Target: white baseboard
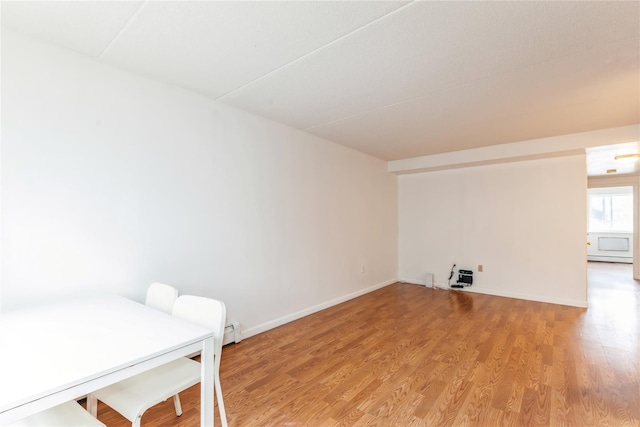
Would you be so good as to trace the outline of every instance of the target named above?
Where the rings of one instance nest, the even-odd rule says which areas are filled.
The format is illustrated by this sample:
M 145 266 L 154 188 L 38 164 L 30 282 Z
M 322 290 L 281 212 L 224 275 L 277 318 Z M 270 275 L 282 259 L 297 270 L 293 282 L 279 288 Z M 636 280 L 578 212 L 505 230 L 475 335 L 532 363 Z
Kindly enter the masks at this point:
M 423 286 L 430 288 L 433 288 L 448 289 L 448 285 L 445 283 L 446 284 L 439 283 L 434 280 L 433 280 L 429 286 L 427 286 L 425 278 L 401 278 L 397 280 L 403 283 L 407 283 L 412 284 Z
M 456 288 L 453 290 L 462 291 L 466 291 L 496 296 L 512 298 L 532 301 L 550 303 L 583 308 L 587 308 L 587 300 L 574 300 L 550 297 L 538 295 L 514 292 L 507 292 L 490 288 L 480 288 L 476 286 L 468 286 L 470 287 Z M 425 286 L 424 281 L 420 281 L 415 279 L 398 279 L 402 282 Z M 450 289 L 447 284 L 435 283 L 434 281 L 434 287 L 447 290 Z
M 425 280 L 417 279 L 397 279 L 402 283 L 406 283 L 410 284 L 417 285 L 429 288 L 448 289 L 449 289 L 448 285 L 446 284 L 438 283 L 434 281 L 435 282 L 432 282 L 430 286 L 425 285 Z
M 253 336 L 277 327 L 327 308 L 366 294 L 399 281 L 412 284 L 424 286 L 424 281 L 421 282 L 415 279 L 391 279 L 372 286 L 308 308 L 261 324 L 241 331 L 243 339 Z M 480 288 L 471 286 L 456 290 L 466 291 L 496 296 L 541 302 L 584 308 L 587 308 L 587 301 L 553 298 L 537 295 L 512 292 L 506 292 L 494 289 Z M 445 285 L 439 284 L 435 285 L 441 289 L 448 289 Z
M 403 283 L 406 283 L 418 285 L 425 286 L 425 282 L 424 280 L 420 281 L 421 280 L 411 279 L 402 278 L 397 280 Z
M 261 324 L 241 331 L 243 339 L 250 337 L 298 319 L 338 304 L 366 294 L 397 282 L 397 279 L 391 279 L 372 286 L 343 296 L 299 311 Z
M 471 286 L 460 289 L 454 289 L 458 291 L 465 291 L 490 295 L 495 296 L 505 297 L 525 300 L 563 305 L 583 308 L 587 308 L 587 300 L 575 300 L 542 296 L 540 295 L 529 294 L 514 292 L 507 292 L 494 289 L 480 288 Z
M 620 257 L 606 256 L 588 255 L 587 257 L 587 261 L 598 261 L 602 262 L 623 263 L 632 264 L 633 262 L 633 258 L 631 257 Z

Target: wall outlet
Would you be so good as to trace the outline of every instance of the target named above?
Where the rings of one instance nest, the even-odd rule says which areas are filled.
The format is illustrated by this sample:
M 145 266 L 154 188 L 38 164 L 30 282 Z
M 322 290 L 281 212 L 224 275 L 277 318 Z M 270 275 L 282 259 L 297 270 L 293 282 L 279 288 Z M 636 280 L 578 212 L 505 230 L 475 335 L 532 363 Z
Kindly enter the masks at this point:
M 483 265 L 481 264 L 479 265 L 478 266 L 478 272 L 483 272 Z

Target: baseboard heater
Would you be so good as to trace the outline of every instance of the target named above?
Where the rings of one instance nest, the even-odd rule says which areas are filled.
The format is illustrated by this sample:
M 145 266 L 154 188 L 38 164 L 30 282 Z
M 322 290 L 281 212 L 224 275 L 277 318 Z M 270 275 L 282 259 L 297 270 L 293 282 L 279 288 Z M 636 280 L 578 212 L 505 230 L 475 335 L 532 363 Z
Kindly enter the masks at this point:
M 239 343 L 241 340 L 240 323 L 236 321 L 232 321 L 231 323 L 225 326 L 223 337 L 223 346 L 233 343 Z M 186 357 L 193 358 L 197 356 L 202 352 L 198 351 L 191 354 Z
M 629 251 L 629 237 L 611 237 L 605 236 L 603 237 L 598 237 L 598 251 L 606 251 L 625 252 Z
M 236 321 L 232 321 L 230 324 L 225 327 L 224 332 L 223 341 L 223 345 L 234 343 L 240 343 L 241 339 L 240 323 Z

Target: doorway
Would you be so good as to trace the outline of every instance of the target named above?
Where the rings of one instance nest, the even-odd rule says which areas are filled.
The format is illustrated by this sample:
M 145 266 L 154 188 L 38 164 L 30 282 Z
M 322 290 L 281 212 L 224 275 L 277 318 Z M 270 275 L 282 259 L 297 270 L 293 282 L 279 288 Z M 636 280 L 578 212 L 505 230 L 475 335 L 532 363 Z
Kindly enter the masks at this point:
M 626 244 L 629 245 L 632 265 L 632 278 L 640 280 L 640 224 L 639 209 L 640 199 L 639 195 L 640 187 L 640 153 L 640 142 L 629 142 L 586 148 L 587 172 L 587 188 L 588 194 L 597 188 L 607 192 L 616 193 L 615 188 L 625 188 L 625 192 L 631 187 L 631 195 L 633 215 L 631 233 L 627 233 L 628 238 L 618 239 L 604 239 L 601 243 L 598 235 L 590 236 L 588 228 L 587 250 L 588 259 L 596 260 L 596 256 L 605 256 L 609 258 L 599 258 L 603 261 L 615 262 L 620 261 L 628 263 L 628 253 L 624 260 L 617 259 L 615 252 L 621 255 Z M 618 228 L 618 222 L 611 219 L 610 229 Z M 599 242 L 607 253 L 598 253 L 598 246 Z M 604 209 L 600 209 L 600 215 L 606 220 Z M 610 201 L 600 201 L 601 205 Z M 624 237 L 615 235 L 611 237 Z M 586 217 L 590 216 L 589 210 Z M 587 285 L 589 281 L 587 277 Z
M 633 186 L 617 186 L 615 187 L 605 187 L 589 188 L 587 205 L 588 213 L 588 238 L 587 261 L 595 261 L 633 264 L 634 248 L 634 201 Z
M 640 281 L 640 247 L 639 232 L 640 228 L 639 207 L 640 199 L 639 195 L 640 187 L 640 178 L 634 174 L 626 176 L 602 176 L 588 177 L 587 200 L 587 228 L 587 260 L 591 262 L 595 261 L 604 262 L 603 268 L 607 263 L 616 262 L 629 263 L 628 255 L 631 255 L 631 277 Z M 629 231 L 628 216 L 625 220 L 615 219 L 606 220 L 608 213 L 603 212 L 602 207 L 605 203 L 605 211 L 610 200 L 603 201 L 599 199 L 599 212 L 594 212 L 595 219 L 602 218 L 604 225 L 591 221 L 590 194 L 617 194 L 626 194 L 626 203 L 621 200 L 616 201 L 628 204 L 631 200 L 632 212 L 632 223 Z M 601 242 L 598 239 L 598 230 L 604 230 L 604 227 L 621 232 L 617 234 L 613 233 L 612 237 L 627 237 L 630 250 L 627 255 L 623 250 L 626 242 L 614 241 L 610 239 L 606 239 Z M 599 243 L 602 243 L 602 248 L 607 250 L 599 253 L 598 248 Z M 621 227 L 621 221 L 627 225 Z M 609 249 L 620 249 L 615 252 Z M 627 192 L 631 189 L 631 195 Z M 607 233 L 603 231 L 605 238 Z M 606 258 L 598 258 L 599 255 Z M 594 203 L 598 203 L 597 198 Z
M 635 286 L 634 273 L 634 255 L 637 251 L 636 240 L 634 236 L 636 213 L 634 184 L 625 186 L 604 186 L 589 188 L 587 192 L 588 196 L 587 201 L 588 235 L 587 258 L 588 262 L 587 273 L 587 294 L 589 307 L 594 304 L 608 306 L 605 301 L 610 301 L 613 296 L 619 296 L 629 291 L 629 286 Z

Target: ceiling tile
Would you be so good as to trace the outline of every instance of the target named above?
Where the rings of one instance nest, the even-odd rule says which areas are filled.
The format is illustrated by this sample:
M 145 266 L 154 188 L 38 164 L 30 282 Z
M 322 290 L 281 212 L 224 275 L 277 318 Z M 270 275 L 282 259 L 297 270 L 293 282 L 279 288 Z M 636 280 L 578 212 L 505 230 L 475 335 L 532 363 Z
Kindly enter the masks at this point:
M 139 1 L 1 1 L 0 5 L 2 14 L 2 26 L 6 26 L 24 34 L 95 57 L 99 56 L 112 40 L 135 13 L 143 2 Z
M 317 49 L 402 6 L 405 2 L 391 1 L 336 2 L 304 2 L 296 1 L 274 2 L 163 2 L 148 2 L 136 19 L 110 48 L 103 59 L 113 64 L 217 98 Z
M 630 56 L 627 54 L 637 48 L 639 42 L 631 39 L 598 47 L 585 52 L 501 75 L 431 92 L 426 96 L 415 97 L 403 102 L 308 129 L 311 133 L 387 160 L 392 160 L 571 133 L 639 123 L 640 117 L 640 75 L 638 71 L 638 55 Z
M 365 28 L 358 32 L 222 98 L 223 102 L 297 127 L 306 129 L 372 111 L 436 92 L 516 71 L 617 40 L 638 37 L 638 22 L 628 8 L 608 8 L 602 3 L 581 5 L 580 14 L 576 15 L 576 2 L 417 2 Z

